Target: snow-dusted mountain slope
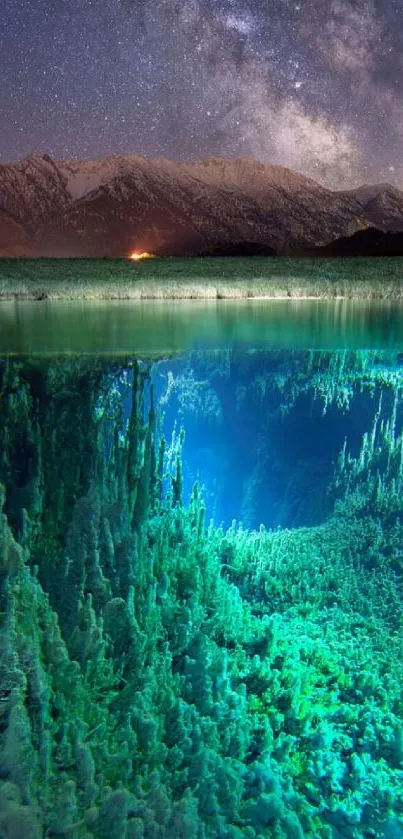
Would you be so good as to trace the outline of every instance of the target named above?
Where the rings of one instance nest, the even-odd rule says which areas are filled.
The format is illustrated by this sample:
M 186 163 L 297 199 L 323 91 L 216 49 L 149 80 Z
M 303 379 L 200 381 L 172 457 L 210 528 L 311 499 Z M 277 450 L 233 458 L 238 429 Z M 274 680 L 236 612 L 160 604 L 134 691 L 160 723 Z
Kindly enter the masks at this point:
M 199 253 L 217 245 L 225 247 L 243 242 L 256 243 L 284 255 L 324 244 L 375 224 L 384 228 L 403 229 L 403 194 L 388 185 L 346 192 L 331 192 L 309 178 L 280 166 L 269 166 L 248 158 L 235 159 L 206 158 L 196 163 L 178 163 L 162 158 L 150 161 L 138 156 L 112 156 L 102 161 L 58 161 L 36 153 L 17 163 L 0 166 L 0 255 L 123 256 L 137 248 L 158 253 Z
M 385 231 L 403 231 L 403 192 L 388 183 L 383 183 L 374 185 L 364 185 L 354 190 L 346 191 L 339 194 L 347 198 L 352 198 L 356 200 L 362 213 L 379 229 Z

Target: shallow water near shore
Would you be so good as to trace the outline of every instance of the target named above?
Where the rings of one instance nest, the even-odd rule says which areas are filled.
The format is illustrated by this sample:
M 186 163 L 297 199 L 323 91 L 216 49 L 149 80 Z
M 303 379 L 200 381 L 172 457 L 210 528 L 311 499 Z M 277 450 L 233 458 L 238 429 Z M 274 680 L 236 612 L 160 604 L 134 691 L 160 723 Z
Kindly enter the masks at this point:
M 73 302 L 47 301 L 0 303 L 0 777 L 0 839 L 41 839 L 64 836 L 86 839 L 403 839 L 403 311 L 396 303 L 348 301 Z

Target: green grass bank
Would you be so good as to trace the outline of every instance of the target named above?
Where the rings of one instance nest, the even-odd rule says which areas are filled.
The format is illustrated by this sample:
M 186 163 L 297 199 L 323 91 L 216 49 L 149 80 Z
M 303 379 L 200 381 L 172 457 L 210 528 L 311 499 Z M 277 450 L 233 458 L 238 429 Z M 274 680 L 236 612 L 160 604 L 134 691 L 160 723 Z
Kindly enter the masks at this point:
M 23 299 L 193 299 L 300 298 L 310 297 L 328 299 L 339 297 L 369 299 L 403 300 L 403 258 L 314 259 L 292 259 L 257 257 L 246 258 L 171 258 L 150 260 L 134 263 L 126 259 L 103 260 L 63 259 L 0 259 L 0 300 Z

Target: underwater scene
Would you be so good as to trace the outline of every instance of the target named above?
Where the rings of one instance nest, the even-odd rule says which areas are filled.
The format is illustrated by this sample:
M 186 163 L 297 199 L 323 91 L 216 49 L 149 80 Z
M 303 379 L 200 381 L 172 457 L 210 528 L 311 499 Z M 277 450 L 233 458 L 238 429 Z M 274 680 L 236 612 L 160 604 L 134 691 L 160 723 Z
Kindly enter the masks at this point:
M 265 348 L 232 346 L 150 354 L 1 355 L 0 365 L 0 839 L 356 839 L 399 839 L 403 838 L 403 353 L 397 348 Z

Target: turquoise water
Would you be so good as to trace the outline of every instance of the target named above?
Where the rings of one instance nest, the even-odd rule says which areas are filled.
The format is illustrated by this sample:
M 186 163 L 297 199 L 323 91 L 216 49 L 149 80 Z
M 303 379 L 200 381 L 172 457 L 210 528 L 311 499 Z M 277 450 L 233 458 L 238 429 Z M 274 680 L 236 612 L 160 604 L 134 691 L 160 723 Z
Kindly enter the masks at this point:
M 0 352 L 6 354 L 51 354 L 70 353 L 126 355 L 133 353 L 145 357 L 180 352 L 193 348 L 261 347 L 270 348 L 362 349 L 375 347 L 397 349 L 403 348 L 403 304 L 395 301 L 367 300 L 228 300 L 224 301 L 208 300 L 186 301 L 170 300 L 124 301 L 104 300 L 92 302 L 76 300 L 0 302 Z
M 248 303 L 136 304 L 7 303 L 0 306 L 0 647 L 0 839 L 40 839 L 65 836 L 86 839 L 398 839 L 403 836 L 403 332 L 401 310 L 388 304 L 252 301 Z

